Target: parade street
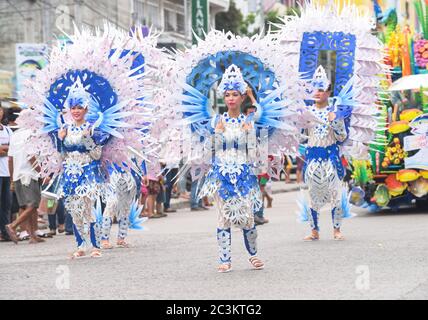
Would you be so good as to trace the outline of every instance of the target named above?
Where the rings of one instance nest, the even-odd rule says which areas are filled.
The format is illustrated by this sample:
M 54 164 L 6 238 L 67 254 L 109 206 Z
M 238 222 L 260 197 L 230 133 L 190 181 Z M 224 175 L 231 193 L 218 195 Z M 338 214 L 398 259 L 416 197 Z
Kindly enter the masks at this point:
M 1 286 L 0 299 L 232 299 L 428 299 L 428 245 L 426 238 L 428 223 L 428 213 L 412 209 L 404 210 L 398 213 L 388 212 L 373 214 L 354 208 L 357 217 L 343 221 L 343 231 L 346 241 L 333 241 L 330 215 L 326 207 L 321 213 L 321 240 L 317 242 L 305 242 L 301 240 L 308 233 L 308 225 L 297 222 L 295 200 L 299 193 L 293 192 L 275 194 L 273 209 L 266 209 L 266 216 L 271 222 L 259 227 L 259 256 L 266 264 L 265 270 L 255 271 L 250 269 L 240 230 L 234 230 L 232 234 L 233 271 L 226 274 L 217 274 L 216 210 L 192 212 L 187 208 L 169 214 L 167 218 L 149 220 L 145 223 L 146 231 L 130 231 L 129 240 L 133 248 L 104 250 L 102 258 L 82 258 L 78 260 L 67 259 L 75 244 L 72 236 L 58 235 L 39 245 L 30 245 L 26 242 L 14 243 L 0 243 L 0 282 Z

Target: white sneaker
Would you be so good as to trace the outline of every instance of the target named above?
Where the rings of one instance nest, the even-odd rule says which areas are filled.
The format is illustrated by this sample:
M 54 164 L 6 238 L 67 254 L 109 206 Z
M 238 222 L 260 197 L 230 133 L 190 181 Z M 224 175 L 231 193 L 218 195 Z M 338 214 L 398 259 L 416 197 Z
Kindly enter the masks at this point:
M 36 235 L 37 236 L 41 238 L 52 238 L 52 236 L 38 229 L 35 233 Z
M 25 230 L 21 232 L 20 231 L 19 238 L 22 241 L 28 239 L 29 239 L 30 236 L 26 230 Z

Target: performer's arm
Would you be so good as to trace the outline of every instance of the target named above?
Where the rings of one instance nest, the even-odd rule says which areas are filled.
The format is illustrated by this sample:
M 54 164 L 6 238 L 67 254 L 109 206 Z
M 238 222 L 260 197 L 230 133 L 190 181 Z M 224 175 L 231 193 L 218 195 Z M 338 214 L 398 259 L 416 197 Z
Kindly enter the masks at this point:
M 28 159 L 28 160 L 36 172 L 39 173 L 41 172 L 41 168 L 39 163 L 37 161 L 35 157 L 34 156 Z
M 84 137 L 83 137 L 82 141 L 88 151 L 91 158 L 95 160 L 99 160 L 101 158 L 102 152 L 102 146 L 96 144 L 88 131 Z
M 49 134 L 58 152 L 62 154 L 64 151 L 64 140 L 67 135 L 67 127 L 65 126 L 61 127 L 63 128 L 50 132 Z
M 347 134 L 344 121 L 343 119 L 336 119 L 336 115 L 334 113 L 330 113 L 329 116 L 329 120 L 335 137 L 337 141 L 342 142 L 346 140 L 347 136 Z
M 217 122 L 215 126 L 215 131 L 216 135 L 218 133 L 223 133 L 225 129 L 224 122 L 223 123 L 223 119 L 220 115 L 220 117 Z
M 11 178 L 10 181 L 10 187 L 11 191 L 15 191 L 15 189 L 13 177 L 14 170 L 13 161 L 13 157 L 11 156 L 8 157 L 8 161 L 9 173 Z
M 250 86 L 248 86 L 246 92 L 247 95 L 251 101 L 251 102 L 254 107 L 257 103 L 257 101 Z
M 6 157 L 8 154 L 9 146 L 7 145 L 0 145 L 0 157 Z

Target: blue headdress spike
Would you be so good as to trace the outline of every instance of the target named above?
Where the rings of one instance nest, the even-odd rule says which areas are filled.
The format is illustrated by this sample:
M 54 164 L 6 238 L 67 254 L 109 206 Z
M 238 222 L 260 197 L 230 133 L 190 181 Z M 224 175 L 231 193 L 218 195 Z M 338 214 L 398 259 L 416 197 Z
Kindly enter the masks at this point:
M 244 80 L 243 76 L 239 67 L 234 64 L 232 64 L 226 69 L 221 81 L 218 87 L 218 91 L 222 96 L 226 91 L 230 90 L 234 90 L 238 91 L 242 94 L 245 94 L 247 88 L 247 84 Z

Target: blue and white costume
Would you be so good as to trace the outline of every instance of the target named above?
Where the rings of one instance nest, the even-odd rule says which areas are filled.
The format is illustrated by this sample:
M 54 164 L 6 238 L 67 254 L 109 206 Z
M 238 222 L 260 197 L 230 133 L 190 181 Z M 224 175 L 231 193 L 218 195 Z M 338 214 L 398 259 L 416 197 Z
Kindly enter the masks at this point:
M 150 132 L 142 133 L 153 113 L 153 107 L 146 107 L 150 102 L 143 87 L 143 79 L 145 75 L 141 70 L 144 66 L 132 51 L 123 49 L 123 42 L 114 42 L 112 38 L 116 39 L 112 31 L 101 34 L 86 30 L 80 30 L 75 26 L 74 34 L 66 46 L 53 46 L 48 64 L 23 91 L 23 103 L 32 107 L 25 110 L 18 119 L 20 127 L 29 128 L 32 132 L 29 142 L 29 155 L 34 156 L 41 169 L 41 176 L 52 178 L 53 186 L 60 187 L 53 191 L 65 199 L 65 208 L 73 216 L 74 231 L 78 248 L 73 257 L 81 256 L 84 247 L 91 242 L 93 248 L 98 249 L 101 232 L 102 214 L 101 210 L 93 210 L 94 203 L 100 199 L 106 202 L 110 172 L 106 169 L 113 164 L 128 172 L 132 166 L 132 158 L 136 155 L 145 156 L 143 147 L 150 138 Z M 74 121 L 70 112 L 73 107 L 82 109 L 85 117 L 82 123 Z M 139 208 L 128 209 L 135 219 Z M 90 254 L 95 257 L 101 255 L 97 249 Z M 145 89 L 149 82 L 145 79 Z
M 198 197 L 209 196 L 214 196 L 218 206 L 218 221 L 217 238 L 219 247 L 220 263 L 231 263 L 231 225 L 242 228 L 246 248 L 250 256 L 255 256 L 257 252 L 257 232 L 254 222 L 254 212 L 260 209 L 262 205 L 261 193 L 259 187 L 257 177 L 254 173 L 254 168 L 248 152 L 248 135 L 254 133 L 254 123 L 249 122 L 247 118 L 242 114 L 235 118 L 230 117 L 226 111 L 217 121 L 223 122 L 224 132 L 215 131 L 215 152 L 212 167 L 207 174 L 204 183 Z M 218 89 L 219 93 L 223 95 L 227 90 L 236 90 L 244 95 L 247 86 L 238 67 L 232 64 L 225 72 Z M 246 122 L 251 124 L 251 130 L 244 130 L 243 126 Z
M 136 199 L 137 191 L 137 187 L 135 179 L 131 172 L 125 171 L 119 168 L 117 168 L 112 170 L 110 177 L 106 208 L 103 215 L 102 232 L 101 240 L 109 240 L 112 224 L 112 219 L 116 218 L 119 224 L 118 237 L 117 235 L 118 240 L 124 240 L 127 236 L 130 222 L 129 220 L 130 208 Z
M 102 151 L 102 146 L 95 143 L 93 137 L 89 136 L 91 129 L 90 123 L 86 122 L 79 127 L 74 124 L 70 125 L 67 129 L 67 134 L 61 144 L 61 153 L 64 159 L 63 164 L 64 170 L 60 178 L 61 192 L 61 196 L 65 198 L 64 204 L 66 209 L 71 215 L 73 219 L 73 226 L 78 248 L 82 247 L 87 240 L 86 237 L 85 224 L 89 226 L 90 237 L 90 241 L 93 247 L 99 248 L 100 225 L 96 223 L 95 218 L 92 214 L 92 208 L 95 200 L 104 193 L 105 174 L 102 173 L 100 162 Z
M 305 182 L 308 186 L 311 203 L 309 218 L 310 224 L 312 229 L 319 231 L 319 213 L 321 208 L 327 203 L 331 203 L 332 207 L 332 216 L 334 228 L 340 228 L 343 214 L 341 199 L 342 186 L 341 182 L 344 176 L 344 169 L 341 160 L 340 143 L 344 141 L 347 137 L 344 119 L 329 121 L 328 116 L 332 109 L 330 106 L 319 108 L 314 104 L 308 108 L 314 116 L 319 119 L 319 123 L 308 129 L 308 141 L 305 155 L 304 176 Z M 319 87 L 325 91 L 329 84 L 325 87 Z
M 315 104 L 308 107 L 310 112 L 318 122 L 313 126 L 308 129 L 308 138 L 307 147 L 305 153 L 304 178 L 309 190 L 310 202 L 310 212 L 304 212 L 308 216 L 303 219 L 308 219 L 313 230 L 319 231 L 319 213 L 321 208 L 329 202 L 332 206 L 332 218 L 334 228 L 339 229 L 341 226 L 343 214 L 342 202 L 342 186 L 341 182 L 344 176 L 344 169 L 341 160 L 341 149 L 340 144 L 347 139 L 347 133 L 344 120 L 339 118 L 329 122 L 329 114 L 334 111 L 334 105 L 329 105 L 320 108 Z M 313 81 L 313 86 L 317 90 L 327 91 L 331 85 L 323 67 L 319 66 L 316 71 Z
M 184 168 L 190 168 L 193 181 L 199 180 L 199 197 L 212 196 L 216 199 L 218 210 L 217 236 L 220 265 L 231 265 L 231 228 L 235 226 L 242 230 L 246 249 L 252 262 L 257 260 L 257 232 L 254 222 L 254 213 L 262 207 L 262 197 L 259 187 L 257 176 L 260 170 L 264 172 L 281 171 L 282 163 L 277 161 L 278 167 L 269 167 L 268 154 L 292 153 L 298 144 L 298 129 L 291 119 L 296 114 L 290 102 L 283 97 L 284 86 L 297 82 L 298 74 L 292 74 L 282 67 L 282 62 L 278 55 L 273 53 L 280 47 L 268 37 L 264 39 L 255 38 L 237 37 L 232 34 L 213 30 L 207 34 L 204 40 L 198 38 L 198 45 L 176 55 L 178 81 L 172 85 L 171 96 L 177 96 L 176 92 L 182 92 L 178 99 L 179 106 L 174 108 L 181 112 L 175 121 L 183 126 L 183 150 L 175 150 L 184 155 Z M 228 112 L 216 114 L 210 101 L 213 86 L 217 88 L 217 97 L 224 97 L 227 91 L 237 91 L 244 96 L 249 85 L 252 89 L 256 102 L 257 112 L 247 118 L 241 113 L 234 118 Z
M 256 241 L 257 235 L 257 231 L 254 224 L 254 212 L 260 209 L 262 204 L 260 191 L 257 178 L 248 157 L 246 145 L 237 146 L 244 141 L 246 141 L 247 132 L 243 130 L 243 125 L 247 118 L 242 114 L 237 118 L 231 118 L 226 111 L 219 121 L 223 121 L 225 129 L 223 133 L 216 133 L 215 139 L 217 143 L 222 144 L 222 148 L 217 148 L 212 167 L 208 172 L 203 186 L 200 192 L 199 196 L 214 196 L 217 202 L 218 208 L 218 221 L 217 238 L 219 242 L 220 258 L 220 262 L 225 263 L 230 262 L 231 225 L 242 228 L 245 242 L 248 253 L 252 256 L 256 255 L 257 251 Z
M 302 76 L 301 86 L 288 87 L 286 91 L 287 96 L 298 93 L 305 101 L 305 111 L 311 111 L 307 121 L 316 127 L 308 129 L 309 138 L 305 170 L 305 179 L 308 185 L 311 201 L 310 206 L 304 198 L 298 201 L 302 220 L 310 220 L 313 229 L 318 230 L 318 212 L 325 203 L 331 203 L 334 228 L 340 228 L 341 219 L 350 215 L 346 189 L 341 191 L 339 185 L 344 173 L 340 157 L 344 154 L 348 161 L 367 158 L 370 144 L 385 143 L 375 140 L 377 130 L 383 130 L 385 125 L 380 118 L 377 102 L 381 99 L 381 82 L 389 68 L 384 63 L 385 54 L 384 46 L 373 33 L 373 18 L 371 13 L 362 13 L 353 3 L 339 4 L 332 1 L 326 2 L 304 0 L 301 12 L 286 20 L 279 27 L 276 39 L 282 43 L 284 63 L 287 68 L 300 72 Z M 324 52 L 328 52 L 326 63 L 333 62 L 328 66 L 334 73 L 334 84 L 331 88 L 333 95 L 326 108 L 319 109 L 309 104 L 313 97 L 313 89 L 326 89 L 330 83 L 323 68 L 319 66 L 319 61 L 325 61 Z M 328 112 L 332 112 L 336 115 L 333 121 L 328 121 Z M 335 59 L 331 59 L 330 53 L 334 52 Z

